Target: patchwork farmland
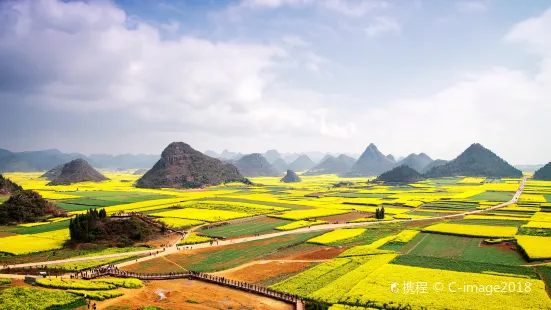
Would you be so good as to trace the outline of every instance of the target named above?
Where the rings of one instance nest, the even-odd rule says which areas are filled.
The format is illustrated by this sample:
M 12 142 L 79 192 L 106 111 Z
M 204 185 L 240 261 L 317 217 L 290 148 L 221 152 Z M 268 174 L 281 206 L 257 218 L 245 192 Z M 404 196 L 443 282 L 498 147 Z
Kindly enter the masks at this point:
M 104 208 L 109 215 L 140 214 L 171 229 L 161 240 L 148 242 L 131 247 L 99 246 L 77 250 L 67 244 L 69 219 L 56 219 L 14 227 L 4 226 L 0 235 L 2 272 L 19 274 L 45 271 L 60 275 L 87 270 L 108 264 L 129 272 L 150 273 L 171 273 L 191 271 L 221 274 L 237 280 L 246 279 L 274 290 L 295 295 L 305 299 L 347 307 L 385 308 L 391 302 L 395 307 L 438 308 L 447 302 L 450 309 L 477 308 L 471 301 L 447 293 L 436 299 L 429 294 L 426 298 L 408 299 L 396 295 L 387 288 L 392 281 L 406 278 L 428 283 L 436 277 L 449 280 L 466 278 L 479 283 L 521 282 L 531 286 L 532 291 L 523 293 L 522 302 L 505 293 L 493 296 L 483 308 L 498 309 L 504 302 L 519 308 L 551 308 L 551 301 L 547 296 L 546 284 L 550 277 L 545 263 L 551 259 L 547 244 L 551 242 L 546 193 L 551 191 L 551 183 L 527 180 L 524 188 L 530 193 L 522 193 L 517 202 L 514 195 L 523 183 L 522 179 L 485 183 L 462 178 L 430 179 L 401 187 L 365 183 L 366 179 L 345 179 L 334 176 L 302 176 L 306 182 L 283 188 L 276 178 L 251 178 L 256 186 L 221 185 L 198 191 L 162 189 L 138 189 L 121 180 L 136 180 L 135 175 L 120 173 L 106 175 L 112 180 L 100 183 L 81 183 L 77 185 L 48 187 L 34 173 L 14 173 L 5 175 L 25 187 L 36 191 L 74 216 L 92 208 Z M 102 288 L 65 280 L 64 287 L 44 282 L 44 286 L 56 289 L 56 294 L 86 294 L 97 299 L 99 306 L 107 300 L 121 300 L 130 291 L 117 289 L 114 285 Z M 384 218 L 375 218 L 375 210 L 385 208 Z M 8 289 L 3 292 L 8 300 L 16 292 Z M 350 185 L 336 188 L 331 185 L 346 181 Z M 67 298 L 65 304 L 73 304 L 78 298 Z M 10 286 L 18 290 L 17 279 Z M 316 192 L 316 199 L 308 194 Z M 394 274 L 390 279 L 382 275 Z M 493 207 L 508 202 L 500 208 Z

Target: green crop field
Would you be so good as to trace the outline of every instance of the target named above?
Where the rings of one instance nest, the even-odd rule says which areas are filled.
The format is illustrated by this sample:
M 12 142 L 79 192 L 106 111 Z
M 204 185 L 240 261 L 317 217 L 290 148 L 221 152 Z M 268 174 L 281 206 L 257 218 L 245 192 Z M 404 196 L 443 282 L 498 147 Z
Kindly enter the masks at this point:
M 396 234 L 404 228 L 398 225 L 389 225 L 384 227 L 374 228 L 369 228 L 359 236 L 353 238 L 340 241 L 334 242 L 328 245 L 335 246 L 343 246 L 350 247 L 369 244 L 375 241 L 388 236 Z
M 218 271 L 231 268 L 259 258 L 277 250 L 291 245 L 301 243 L 318 235 L 321 233 L 294 234 L 262 240 L 254 241 L 217 248 L 208 251 L 193 255 L 169 255 L 168 258 L 187 269 L 195 271 L 206 272 Z
M 66 221 L 62 221 L 49 224 L 42 225 L 31 227 L 18 227 L 14 229 L 13 229 L 9 231 L 15 233 L 20 234 L 33 234 L 46 232 L 53 231 L 69 227 L 69 220 L 64 220 Z
M 541 276 L 542 280 L 546 283 L 547 287 L 551 287 L 551 266 L 538 266 L 537 268 L 536 266 L 536 271 L 539 276 Z
M 484 240 L 480 238 L 474 238 L 446 235 L 421 233 L 417 236 L 422 239 L 415 247 L 408 252 L 408 255 L 434 257 L 449 258 L 458 260 L 473 261 L 501 264 L 522 264 L 526 262 L 520 254 L 511 249 L 501 247 L 494 245 L 484 245 L 480 243 Z
M 310 207 L 303 206 L 295 204 L 290 203 L 276 202 L 272 202 L 262 201 L 261 204 L 263 205 L 276 207 L 280 207 L 289 208 L 293 210 L 296 210 L 309 209 Z M 258 202 L 254 200 L 254 194 L 251 193 L 251 199 L 236 198 L 232 198 L 230 194 L 229 196 L 222 198 L 204 198 L 212 201 L 217 200 L 224 201 L 234 202 L 253 203 L 258 203 Z M 237 193 L 240 194 L 242 193 Z M 201 200 L 203 199 L 198 199 Z
M 460 224 L 479 225 L 501 226 L 506 226 L 519 227 L 527 223 L 529 221 L 505 220 L 481 219 L 463 219 L 461 220 L 453 220 L 449 222 L 452 223 Z
M 232 237 L 245 236 L 257 234 L 265 234 L 269 233 L 278 232 L 273 228 L 290 223 L 291 221 L 272 218 L 261 218 L 244 222 L 232 224 L 225 225 L 208 229 L 204 228 L 201 228 L 200 231 L 202 234 L 213 237 L 223 237 L 228 238 Z
M 70 193 L 73 195 L 80 196 L 83 198 L 73 199 L 66 199 L 54 201 L 57 205 L 69 211 L 79 211 L 86 210 L 90 208 L 99 208 L 145 201 L 172 197 L 168 195 L 149 194 L 145 193 L 121 192 L 97 191 L 82 191 L 80 192 Z
M 403 253 L 407 253 L 412 249 L 418 245 L 426 236 L 426 234 L 422 233 L 418 233 L 413 239 L 406 243 L 395 243 L 391 242 L 387 243 L 378 249 L 386 250 L 390 250 Z
M 477 200 L 483 200 L 501 202 L 505 202 L 510 200 L 514 194 L 514 192 L 506 192 L 498 191 L 500 192 L 491 191 L 487 191 L 485 192 L 471 197 L 468 199 Z
M 410 255 L 400 255 L 390 263 L 395 264 L 418 267 L 447 270 L 465 272 L 482 273 L 493 272 L 505 274 L 512 274 L 525 276 L 536 279 L 538 277 L 533 268 L 521 266 L 512 265 L 496 264 L 485 262 L 462 260 L 457 260 L 449 258 L 439 257 L 433 257 Z

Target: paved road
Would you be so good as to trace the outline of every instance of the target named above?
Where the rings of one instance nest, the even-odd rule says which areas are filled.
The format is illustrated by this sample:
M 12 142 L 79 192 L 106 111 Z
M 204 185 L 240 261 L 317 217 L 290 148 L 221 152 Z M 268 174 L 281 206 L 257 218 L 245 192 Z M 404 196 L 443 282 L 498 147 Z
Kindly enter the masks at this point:
M 297 234 L 310 232 L 332 230 L 342 228 L 371 226 L 383 223 L 389 223 L 412 222 L 442 220 L 454 218 L 474 214 L 486 212 L 505 207 L 516 203 L 522 192 L 526 183 L 526 177 L 523 178 L 517 191 L 510 201 L 488 208 L 444 216 L 410 220 L 400 219 L 395 220 L 358 223 L 329 224 L 312 226 L 312 227 L 274 233 L 257 236 L 240 238 L 236 239 L 220 241 L 212 246 L 208 243 L 198 244 L 193 245 L 193 249 L 197 249 L 213 247 L 217 247 L 271 238 L 292 234 Z M 44 265 L 53 265 L 83 261 L 100 260 L 117 257 L 121 257 L 135 255 L 144 255 L 153 254 L 139 259 L 116 264 L 121 267 L 167 255 L 189 251 L 181 248 L 179 252 L 175 246 L 167 248 L 165 251 L 159 251 L 159 253 L 155 254 L 158 250 L 152 250 L 114 254 L 91 257 L 73 258 L 55 261 L 50 261 L 12 265 L 8 266 L 11 268 L 32 267 Z

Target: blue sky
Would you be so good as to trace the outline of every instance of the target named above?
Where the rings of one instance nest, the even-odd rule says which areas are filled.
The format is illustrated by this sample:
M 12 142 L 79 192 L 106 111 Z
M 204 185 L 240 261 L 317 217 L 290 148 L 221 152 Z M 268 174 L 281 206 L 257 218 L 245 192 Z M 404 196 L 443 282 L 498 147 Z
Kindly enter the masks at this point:
M 551 90 L 551 1 L 510 1 L 484 0 L 444 1 L 316 0 L 154 1 L 150 0 L 94 1 L 21 0 L 3 2 L 0 7 L 0 86 L 1 122 L 10 128 L 10 135 L 0 138 L 0 147 L 16 151 L 55 148 L 70 152 L 95 153 L 159 153 L 170 141 L 184 141 L 200 150 L 259 152 L 274 148 L 284 152 L 317 151 L 359 153 L 372 141 L 384 152 L 398 155 L 425 152 L 434 158 L 452 159 L 473 142 L 480 142 L 514 164 L 547 163 L 551 157 L 551 146 L 543 142 L 551 128 L 549 123 Z

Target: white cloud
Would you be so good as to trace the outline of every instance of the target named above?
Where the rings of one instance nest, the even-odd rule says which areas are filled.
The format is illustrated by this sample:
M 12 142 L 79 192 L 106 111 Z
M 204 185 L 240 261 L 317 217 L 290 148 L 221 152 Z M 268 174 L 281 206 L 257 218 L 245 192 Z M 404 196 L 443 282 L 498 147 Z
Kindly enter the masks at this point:
M 171 21 L 167 23 L 161 24 L 161 28 L 167 31 L 172 33 L 177 32 L 180 28 L 180 23 L 176 21 L 172 20 Z
M 505 39 L 508 42 L 526 44 L 529 51 L 546 56 L 551 56 L 551 8 L 550 8 L 540 16 L 531 18 L 525 21 L 518 23 L 508 34 Z
M 65 2 L 50 0 L 16 2 L 2 12 L 9 17 L 1 21 L 3 30 L 0 34 L 0 58 L 4 62 L 0 68 L 0 76 L 9 76 L 11 82 L 25 85 L 25 92 L 19 96 L 21 103 L 39 105 L 64 111 L 121 110 L 145 122 L 164 122 L 184 127 L 184 131 L 192 130 L 230 135 L 254 135 L 259 132 L 266 134 L 286 132 L 290 134 L 324 135 L 323 126 L 339 126 L 309 112 L 323 104 L 323 99 L 301 95 L 279 81 L 277 70 L 280 61 L 286 58 L 288 53 L 283 47 L 271 44 L 240 43 L 219 41 L 215 43 L 203 38 L 186 36 L 170 41 L 161 40 L 159 29 L 150 24 L 136 21 L 130 30 L 127 26 L 128 19 L 124 11 L 110 4 L 100 3 Z M 3 88 L 0 82 L 0 100 L 15 90 L 10 87 Z M 321 57 L 311 54 L 308 61 L 315 64 L 323 62 Z M 278 94 L 269 93 L 269 88 L 279 84 Z M 287 37 L 294 44 L 300 43 L 298 37 Z M 17 72 L 18 76 L 10 76 L 12 72 Z
M 391 17 L 384 16 L 380 16 L 374 18 L 370 25 L 368 25 L 365 29 L 366 34 L 370 37 L 376 37 L 381 35 L 385 33 L 396 33 L 401 31 L 401 24 L 395 19 Z
M 310 45 L 301 37 L 297 35 L 289 34 L 288 35 L 284 35 L 281 39 L 284 44 L 294 47 L 301 47 Z
M 400 99 L 400 89 L 374 105 L 359 94 L 347 92 L 347 97 L 340 97 L 318 86 L 317 90 L 297 89 L 290 84 L 295 77 L 303 86 L 310 81 L 301 77 L 281 75 L 289 63 L 299 62 L 294 69 L 310 69 L 308 75 L 318 77 L 339 60 L 331 57 L 331 51 L 316 50 L 316 42 L 306 42 L 301 36 L 278 34 L 272 44 L 226 40 L 214 41 L 194 36 L 184 36 L 168 41 L 162 39 L 161 28 L 138 20 L 130 20 L 124 11 L 108 3 L 65 2 L 49 0 L 2 3 L 0 14 L 0 105 L 28 105 L 56 111 L 100 115 L 126 115 L 124 122 L 135 124 L 126 131 L 145 127 L 130 140 L 137 149 L 143 144 L 154 145 L 137 151 L 156 152 L 170 139 L 186 140 L 200 148 L 232 148 L 243 152 L 276 147 L 284 151 L 316 149 L 339 152 L 360 152 L 370 142 L 374 142 L 386 153 L 405 154 L 424 151 L 433 157 L 450 159 L 473 142 L 480 142 L 513 163 L 542 163 L 549 160 L 551 145 L 545 142 L 551 129 L 548 119 L 551 114 L 551 38 L 548 33 L 551 28 L 551 10 L 515 25 L 504 37 L 505 42 L 523 47 L 537 57 L 537 67 L 531 71 L 498 66 L 465 74 L 460 80 L 431 95 Z M 381 14 L 365 32 L 371 36 L 400 31 L 400 23 Z M 63 130 L 45 130 L 48 136 L 71 143 L 80 139 L 77 129 L 64 139 Z M 87 139 L 105 139 L 124 153 L 126 145 L 118 146 L 110 139 L 89 133 Z M 323 81 L 338 86 L 343 73 L 335 69 L 333 80 Z M 285 1 L 273 1 L 270 5 L 292 5 Z M 300 0 L 294 5 L 314 5 Z M 33 139 L 43 141 L 45 137 L 37 135 Z M 379 85 L 366 85 L 367 91 Z M 366 67 L 365 74 L 376 74 Z
M 424 151 L 436 157 L 446 157 L 446 154 L 458 154 L 471 143 L 479 142 L 502 155 L 511 163 L 548 163 L 551 147 L 546 142 L 546 134 L 551 131 L 551 124 L 548 120 L 551 110 L 549 102 L 551 95 L 551 40 L 548 33 L 551 23 L 551 10 L 539 16 L 515 25 L 505 37 L 505 41 L 524 44 L 528 50 L 535 52 L 542 57 L 539 68 L 534 73 L 502 67 L 496 67 L 488 70 L 468 73 L 458 82 L 428 97 L 402 100 L 366 112 L 359 124 L 368 124 L 373 128 L 393 127 L 392 129 L 374 133 L 373 138 L 380 141 L 383 148 L 401 154 L 414 151 Z M 423 137 L 421 141 L 414 137 Z

